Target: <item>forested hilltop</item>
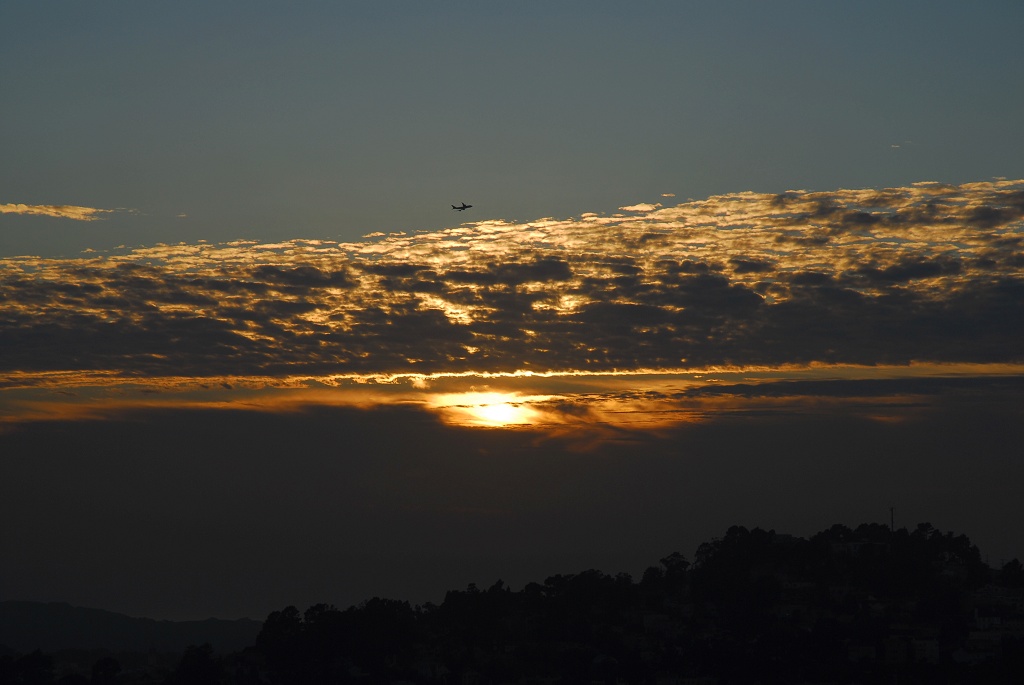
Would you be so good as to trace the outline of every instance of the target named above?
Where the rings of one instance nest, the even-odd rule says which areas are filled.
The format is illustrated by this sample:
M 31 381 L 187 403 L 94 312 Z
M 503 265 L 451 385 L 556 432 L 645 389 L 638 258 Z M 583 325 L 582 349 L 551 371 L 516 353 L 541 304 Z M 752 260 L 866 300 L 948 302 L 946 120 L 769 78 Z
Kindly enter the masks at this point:
M 924 523 L 911 530 L 866 523 L 854 529 L 838 524 L 807 539 L 737 526 L 698 548 L 691 562 L 678 552 L 668 555 L 638 579 L 591 570 L 572 575 L 557 575 L 515 591 L 499 580 L 489 587 L 449 591 L 440 605 L 412 606 L 406 601 L 375 598 L 344 610 L 320 603 L 303 611 L 291 606 L 269 614 L 253 646 L 231 655 L 216 655 L 207 647 L 189 647 L 173 672 L 119 672 L 100 682 L 268 684 L 375 683 L 439 685 L 532 685 L 644 683 L 648 684 L 869 682 L 972 683 L 1024 682 L 1024 570 L 1016 559 L 996 569 L 989 568 L 967 536 L 941 532 Z M 45 677 L 45 654 L 3 658 L 3 682 L 26 682 L 17 663 L 36 657 L 36 675 Z M 66 674 L 63 682 L 89 682 L 85 675 Z

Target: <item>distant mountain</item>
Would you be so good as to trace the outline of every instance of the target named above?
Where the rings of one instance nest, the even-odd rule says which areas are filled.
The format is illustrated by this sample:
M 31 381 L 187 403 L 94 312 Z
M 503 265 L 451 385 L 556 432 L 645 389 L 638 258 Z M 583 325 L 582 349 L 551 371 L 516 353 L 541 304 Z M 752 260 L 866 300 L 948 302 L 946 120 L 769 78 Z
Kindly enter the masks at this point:
M 48 603 L 21 601 L 2 601 L 0 605 L 0 644 L 24 653 L 38 649 L 49 652 L 65 649 L 107 649 L 112 651 L 167 652 L 182 652 L 187 646 L 208 643 L 218 652 L 237 651 L 254 644 L 263 622 L 248 619 L 228 620 L 210 619 L 199 621 L 171 621 L 136 618 L 104 610 L 76 607 L 66 603 Z

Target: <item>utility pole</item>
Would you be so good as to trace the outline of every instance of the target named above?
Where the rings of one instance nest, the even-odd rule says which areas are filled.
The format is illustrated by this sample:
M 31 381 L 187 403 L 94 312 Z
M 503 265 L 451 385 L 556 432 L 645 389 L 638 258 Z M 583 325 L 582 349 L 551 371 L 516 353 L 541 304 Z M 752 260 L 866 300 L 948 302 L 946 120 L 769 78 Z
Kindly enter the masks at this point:
M 890 506 L 890 529 L 891 533 L 894 533 L 894 507 Z

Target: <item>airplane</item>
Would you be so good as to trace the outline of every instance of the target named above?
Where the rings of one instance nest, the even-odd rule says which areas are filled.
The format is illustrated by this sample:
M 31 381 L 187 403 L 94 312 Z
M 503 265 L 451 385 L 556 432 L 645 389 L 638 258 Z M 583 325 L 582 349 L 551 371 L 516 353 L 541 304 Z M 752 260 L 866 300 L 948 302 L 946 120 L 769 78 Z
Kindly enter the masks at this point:
M 459 206 L 452 205 L 452 209 L 455 210 L 460 211 L 464 211 L 464 210 L 472 207 L 472 205 L 468 205 L 463 202 L 463 203 Z

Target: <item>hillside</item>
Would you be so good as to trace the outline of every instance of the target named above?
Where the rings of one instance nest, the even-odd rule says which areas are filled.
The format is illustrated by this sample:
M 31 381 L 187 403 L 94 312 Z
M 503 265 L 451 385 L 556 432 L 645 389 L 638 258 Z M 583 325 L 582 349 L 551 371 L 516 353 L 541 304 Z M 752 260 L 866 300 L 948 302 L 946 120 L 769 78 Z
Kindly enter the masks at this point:
M 76 607 L 66 603 L 48 603 L 21 601 L 2 601 L 0 605 L 0 644 L 20 652 L 29 652 L 37 649 L 49 652 L 67 649 L 105 649 L 115 651 L 150 652 L 181 652 L 188 646 L 208 643 L 218 652 L 237 651 L 253 643 L 263 623 L 249 619 L 186 621 L 175 622 L 132 617 L 104 610 Z

